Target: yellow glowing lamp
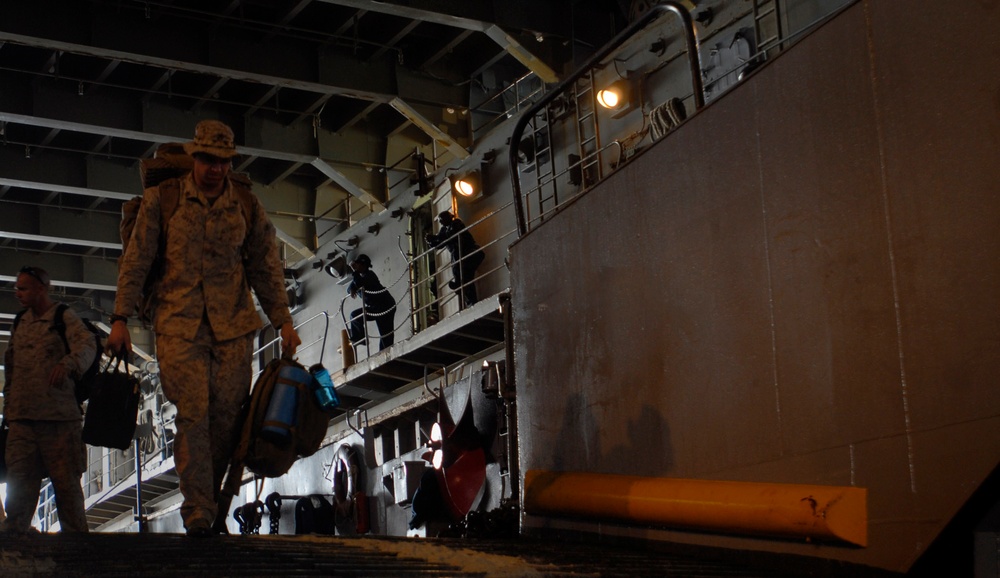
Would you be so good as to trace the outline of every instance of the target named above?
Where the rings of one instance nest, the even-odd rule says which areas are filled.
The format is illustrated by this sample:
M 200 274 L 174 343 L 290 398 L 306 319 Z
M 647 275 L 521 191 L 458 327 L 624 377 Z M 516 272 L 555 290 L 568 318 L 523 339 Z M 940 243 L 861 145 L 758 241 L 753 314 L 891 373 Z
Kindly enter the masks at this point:
M 471 196 L 475 193 L 475 189 L 473 184 L 468 180 L 462 179 L 458 179 L 455 184 L 455 191 L 464 196 Z
M 465 173 L 453 175 L 449 177 L 453 191 L 458 194 L 465 197 L 471 197 L 477 195 L 482 192 L 482 183 L 480 173 L 476 169 Z
M 606 108 L 611 109 L 617 108 L 618 105 L 621 99 L 621 95 L 612 89 L 603 89 L 598 92 L 597 98 L 600 105 Z
M 596 96 L 598 104 L 607 109 L 614 110 L 619 110 L 624 108 L 629 104 L 630 94 L 630 88 L 627 80 L 618 80 L 607 87 L 598 91 Z

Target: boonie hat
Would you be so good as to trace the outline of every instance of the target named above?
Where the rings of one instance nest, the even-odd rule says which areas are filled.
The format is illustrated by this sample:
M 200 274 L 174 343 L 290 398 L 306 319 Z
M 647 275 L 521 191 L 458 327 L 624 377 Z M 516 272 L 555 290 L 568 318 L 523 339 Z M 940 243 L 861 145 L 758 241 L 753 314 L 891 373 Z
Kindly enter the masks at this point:
M 237 155 L 234 140 L 234 134 L 231 128 L 220 121 L 214 120 L 203 120 L 197 124 L 193 141 L 184 144 L 184 149 L 187 154 L 205 153 L 223 159 L 228 159 Z

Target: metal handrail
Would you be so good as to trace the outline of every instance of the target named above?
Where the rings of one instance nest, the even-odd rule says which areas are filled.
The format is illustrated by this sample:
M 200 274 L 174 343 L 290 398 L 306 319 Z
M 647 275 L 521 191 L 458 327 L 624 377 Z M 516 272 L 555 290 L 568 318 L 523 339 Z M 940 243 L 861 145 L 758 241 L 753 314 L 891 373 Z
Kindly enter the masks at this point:
M 564 169 L 557 172 L 550 173 L 545 179 L 539 181 L 537 186 L 529 191 L 529 193 L 525 196 L 530 197 L 532 192 L 540 193 L 542 188 L 553 183 L 559 178 L 570 173 L 575 169 L 593 161 L 593 159 L 598 158 L 600 154 L 612 148 L 617 148 L 619 153 L 620 158 L 624 150 L 620 140 L 615 140 L 611 142 L 576 162 L 569 165 Z M 533 217 L 526 220 L 527 223 L 543 220 L 547 217 L 557 212 L 562 209 L 566 200 L 552 207 L 544 210 L 540 210 L 538 214 Z M 585 184 L 572 196 L 578 196 L 597 185 L 601 181 Z
M 516 124 L 509 142 L 513 144 L 508 149 L 509 165 L 513 191 L 515 212 L 519 237 L 527 233 L 527 229 L 517 161 L 518 148 L 516 144 L 520 141 L 525 128 L 530 120 L 544 107 L 573 87 L 577 81 L 596 67 L 598 63 L 611 54 L 636 33 L 667 10 L 674 12 L 681 20 L 686 43 L 696 109 L 697 111 L 705 106 L 701 74 L 700 54 L 691 16 L 679 2 L 666 1 L 653 7 L 626 29 L 617 35 L 600 50 L 596 53 L 573 75 L 566 79 L 524 112 Z
M 324 351 L 329 325 L 329 316 L 328 312 L 324 310 L 293 326 L 297 330 L 301 328 L 312 321 L 320 317 L 325 318 L 325 327 L 323 337 L 301 345 L 296 350 L 297 353 L 307 350 L 318 343 L 322 341 Z M 252 357 L 256 358 L 260 353 L 281 341 L 280 334 L 252 352 Z M 254 373 L 254 380 L 263 370 L 262 368 Z M 321 350 L 320 357 L 320 363 L 325 352 Z
M 522 85 L 538 77 L 534 72 L 530 72 L 514 80 L 515 81 L 508 86 L 470 109 L 470 121 L 474 141 L 483 132 L 498 126 L 505 120 L 511 117 L 539 95 L 544 93 L 546 89 L 543 82 L 539 88 L 530 91 L 522 97 L 520 89 Z M 514 94 L 514 104 L 499 112 L 485 110 L 490 104 L 502 99 L 511 90 Z M 476 127 L 475 118 L 477 114 L 496 114 L 491 119 Z

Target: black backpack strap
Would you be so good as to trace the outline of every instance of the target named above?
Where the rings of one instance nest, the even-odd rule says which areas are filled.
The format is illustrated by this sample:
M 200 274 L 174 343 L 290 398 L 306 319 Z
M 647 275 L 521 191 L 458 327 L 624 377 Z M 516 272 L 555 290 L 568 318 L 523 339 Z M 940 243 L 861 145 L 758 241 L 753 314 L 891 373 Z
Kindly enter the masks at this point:
M 63 303 L 59 303 L 56 308 L 53 320 L 53 326 L 59 334 L 63 342 L 65 348 L 68 353 L 71 349 L 66 336 L 67 327 L 64 318 L 64 314 L 69 305 Z

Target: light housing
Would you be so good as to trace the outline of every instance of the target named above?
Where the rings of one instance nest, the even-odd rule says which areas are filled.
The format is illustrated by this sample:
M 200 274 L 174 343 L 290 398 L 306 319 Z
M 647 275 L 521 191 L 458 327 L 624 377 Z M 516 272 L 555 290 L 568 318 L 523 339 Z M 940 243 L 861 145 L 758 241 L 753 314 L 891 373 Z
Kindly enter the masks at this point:
M 348 272 L 348 266 L 346 256 L 342 253 L 334 251 L 327 256 L 328 262 L 322 269 L 330 276 L 337 280 L 344 278 Z
M 479 195 L 483 192 L 481 174 L 479 170 L 473 170 L 462 173 L 456 173 L 448 177 L 450 181 L 452 190 L 459 195 L 466 197 L 471 197 Z
M 631 106 L 631 87 L 628 81 L 624 79 L 620 79 L 612 84 L 597 92 L 597 102 L 604 108 L 615 111 L 625 110 Z

